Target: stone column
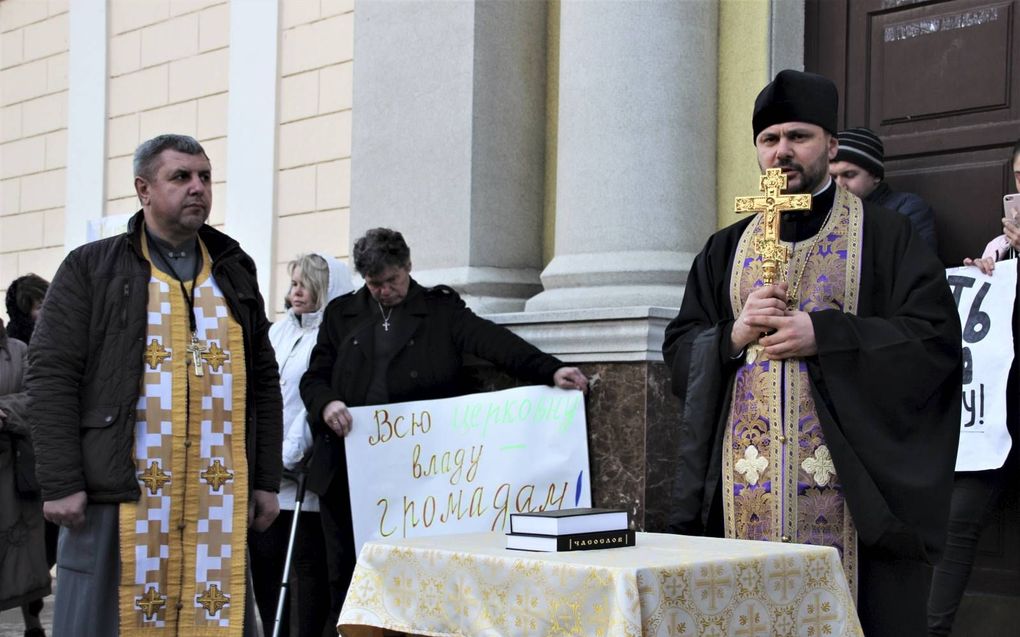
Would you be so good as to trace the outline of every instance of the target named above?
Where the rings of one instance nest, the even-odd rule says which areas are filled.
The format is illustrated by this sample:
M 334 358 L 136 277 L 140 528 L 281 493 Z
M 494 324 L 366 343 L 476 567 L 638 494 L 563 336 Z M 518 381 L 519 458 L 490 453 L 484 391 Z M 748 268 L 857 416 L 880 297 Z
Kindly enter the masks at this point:
M 90 221 L 99 224 L 105 207 L 107 111 L 108 51 L 106 44 L 108 36 L 107 3 L 73 0 L 69 5 L 69 20 L 67 162 L 66 167 L 67 188 L 64 227 L 64 254 L 89 241 L 88 228 Z
M 646 0 L 637 2 L 562 0 L 559 28 L 559 90 L 555 193 L 555 257 L 542 273 L 543 292 L 527 301 L 527 311 L 632 306 L 678 307 L 692 259 L 716 225 L 715 147 L 716 139 L 717 5 L 710 0 Z
M 277 116 L 280 7 L 275 0 L 234 0 L 230 5 L 229 85 L 227 141 L 228 139 L 225 230 L 237 240 L 254 261 L 257 267 L 259 288 L 268 300 L 272 291 L 275 187 L 277 180 Z
M 477 312 L 502 312 L 522 309 L 526 299 L 540 290 L 545 152 L 546 4 L 541 2 L 505 2 L 498 0 L 442 2 L 359 0 L 355 12 L 351 210 L 351 241 L 372 227 L 390 226 L 403 232 L 412 250 L 413 276 L 423 284 L 447 283 L 460 291 Z

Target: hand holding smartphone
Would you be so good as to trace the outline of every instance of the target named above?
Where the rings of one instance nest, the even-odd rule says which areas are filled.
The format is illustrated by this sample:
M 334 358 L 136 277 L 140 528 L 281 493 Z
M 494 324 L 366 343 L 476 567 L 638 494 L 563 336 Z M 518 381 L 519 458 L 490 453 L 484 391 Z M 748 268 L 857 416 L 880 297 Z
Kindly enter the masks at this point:
M 1003 197 L 1003 203 L 1004 217 L 1012 221 L 1014 226 L 1020 226 L 1020 194 L 1008 194 Z

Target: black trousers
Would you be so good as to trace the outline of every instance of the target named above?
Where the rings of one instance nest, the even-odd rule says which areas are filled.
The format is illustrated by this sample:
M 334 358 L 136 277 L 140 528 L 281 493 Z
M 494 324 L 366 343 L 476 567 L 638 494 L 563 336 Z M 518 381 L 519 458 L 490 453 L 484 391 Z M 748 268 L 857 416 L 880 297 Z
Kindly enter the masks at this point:
M 327 621 L 329 626 L 335 627 L 350 585 L 357 558 L 355 551 L 348 482 L 345 467 L 341 467 L 336 473 L 327 491 L 320 495 L 320 513 L 328 572 L 330 598 L 329 615 Z
M 930 567 L 923 561 L 898 558 L 883 550 L 860 545 L 858 551 L 859 560 L 858 577 L 858 614 L 865 637 L 924 637 L 926 633 L 926 604 L 930 579 Z
M 946 545 L 941 560 L 934 569 L 927 609 L 929 634 L 933 636 L 949 635 L 973 567 L 981 534 L 1004 489 L 1006 482 L 1006 468 L 988 471 L 960 472 L 955 475 Z
M 330 600 L 326 565 L 322 559 L 324 545 L 320 515 L 316 512 L 301 512 L 292 558 L 289 600 L 284 606 L 280 635 L 286 637 L 291 634 L 290 608 L 295 607 L 297 633 L 299 637 L 320 637 L 324 634 L 335 634 L 335 628 L 327 629 L 327 620 Z M 293 516 L 293 510 L 282 510 L 269 529 L 261 533 L 249 531 L 248 537 L 254 592 L 265 635 L 272 635 Z

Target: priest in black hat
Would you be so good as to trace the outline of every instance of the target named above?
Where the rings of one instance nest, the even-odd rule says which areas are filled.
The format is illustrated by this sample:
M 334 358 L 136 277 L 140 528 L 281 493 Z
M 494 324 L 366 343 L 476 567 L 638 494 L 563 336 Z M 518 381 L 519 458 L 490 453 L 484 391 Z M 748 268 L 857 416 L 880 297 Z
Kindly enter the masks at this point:
M 666 328 L 663 354 L 671 369 L 673 389 L 683 406 L 671 525 L 675 532 L 836 546 L 856 599 L 865 636 L 925 636 L 926 564 L 938 558 L 944 539 L 960 423 L 961 328 L 942 265 L 901 215 L 869 204 L 833 183 L 828 168 L 837 151 L 837 91 L 830 79 L 786 69 L 758 94 L 752 124 L 760 169 L 780 168 L 788 180 L 787 193 L 812 193 L 811 210 L 781 213 L 780 242 L 789 249 L 789 262 L 780 264 L 777 284 L 765 285 L 757 240 L 763 236 L 762 213 L 746 218 L 712 235 L 692 265 L 679 315 Z

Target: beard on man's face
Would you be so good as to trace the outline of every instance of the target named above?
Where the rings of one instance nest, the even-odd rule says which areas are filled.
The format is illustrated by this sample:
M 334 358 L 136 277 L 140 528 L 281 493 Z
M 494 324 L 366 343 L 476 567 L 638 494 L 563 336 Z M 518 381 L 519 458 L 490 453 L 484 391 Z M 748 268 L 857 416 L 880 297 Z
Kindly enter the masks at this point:
M 781 158 L 772 166 L 761 168 L 778 168 L 788 174 L 793 173 L 792 177 L 788 182 L 788 187 L 784 192 L 788 194 L 797 194 L 812 193 L 825 182 L 828 172 L 828 159 L 822 156 L 813 164 L 806 166 L 791 159 Z

